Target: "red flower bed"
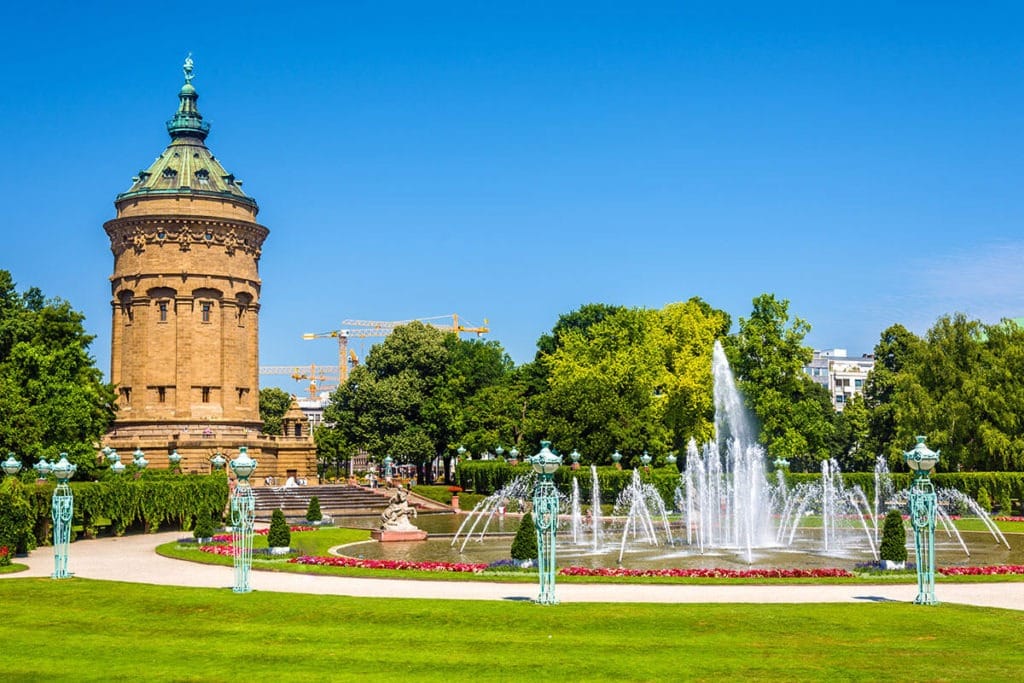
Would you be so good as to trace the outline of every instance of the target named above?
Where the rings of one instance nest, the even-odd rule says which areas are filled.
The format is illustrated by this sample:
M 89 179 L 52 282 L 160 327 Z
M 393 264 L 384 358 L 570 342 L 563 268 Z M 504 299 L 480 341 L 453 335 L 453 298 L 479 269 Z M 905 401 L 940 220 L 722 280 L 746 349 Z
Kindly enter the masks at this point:
M 996 521 L 1005 522 L 1024 522 L 1024 516 L 998 516 L 992 518 Z
M 234 546 L 230 545 L 203 545 L 198 548 L 201 552 L 218 555 L 233 557 L 237 554 Z
M 997 575 L 1024 574 L 1024 565 L 999 565 L 995 566 L 983 566 L 943 567 L 936 570 L 941 574 L 947 576 L 982 576 Z
M 394 560 L 376 560 L 341 557 L 327 557 L 301 556 L 288 561 L 292 563 L 307 565 L 366 568 L 371 569 L 411 569 L 423 571 L 479 573 L 487 569 L 488 564 L 472 563 L 423 562 L 413 562 Z
M 844 569 L 832 568 L 810 569 L 753 569 L 747 570 L 715 569 L 684 569 L 680 568 L 658 569 L 595 568 L 575 567 L 568 567 L 559 570 L 559 574 L 565 576 L 630 577 L 714 578 L 810 578 L 851 577 L 855 575 Z

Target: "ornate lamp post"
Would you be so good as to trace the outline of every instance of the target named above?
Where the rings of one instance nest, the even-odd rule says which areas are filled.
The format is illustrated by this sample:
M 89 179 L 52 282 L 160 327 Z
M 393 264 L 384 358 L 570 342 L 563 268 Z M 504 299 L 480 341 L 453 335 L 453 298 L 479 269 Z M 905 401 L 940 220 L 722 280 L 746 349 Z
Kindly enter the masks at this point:
M 393 476 L 393 461 L 392 457 L 388 453 L 383 460 L 385 482 L 390 482 Z
M 227 461 L 225 457 L 218 451 L 210 460 L 212 466 L 214 470 L 220 470 L 224 468 Z
M 646 450 L 645 450 L 640 458 L 642 465 L 645 469 L 649 469 L 650 464 L 652 459 Z
M 503 448 L 500 444 L 496 447 L 495 452 L 496 454 L 498 459 L 502 459 L 503 458 L 504 450 Z
M 519 453 L 518 449 L 513 446 L 509 453 L 510 459 L 512 464 L 517 464 L 518 462 Z
M 237 484 L 233 490 L 230 504 L 232 527 L 232 542 L 234 550 L 234 580 L 233 593 L 247 593 L 252 590 L 249 582 L 252 560 L 253 530 L 255 511 L 255 499 L 248 479 L 257 466 L 257 462 L 249 457 L 246 446 L 241 446 L 237 457 L 231 460 L 230 467 L 237 477 Z
M 169 463 L 170 469 L 174 469 L 178 467 L 182 458 L 175 448 L 168 456 Z
M 72 574 L 68 571 L 68 557 L 74 501 L 72 492 L 67 482 L 76 470 L 76 466 L 68 462 L 65 453 L 61 453 L 59 461 L 53 464 L 51 470 L 58 482 L 52 497 L 51 510 L 51 515 L 53 523 L 55 568 L 51 578 L 56 579 L 70 578 Z
M 6 460 L 0 463 L 0 467 L 7 476 L 14 476 L 18 474 L 22 468 L 22 463 L 16 459 L 13 452 L 9 452 Z
M 550 451 L 550 441 L 541 441 L 541 452 L 530 458 L 531 466 L 538 476 L 533 495 L 533 515 L 537 536 L 540 593 L 537 602 L 541 604 L 554 604 L 558 602 L 555 596 L 555 538 L 559 508 L 559 500 L 553 482 L 553 476 L 562 462 L 561 456 L 556 455 Z
M 110 470 L 116 475 L 124 474 L 126 467 L 119 459 L 110 466 Z
M 47 462 L 45 458 L 41 458 L 32 468 L 36 470 L 38 479 L 45 480 L 48 475 L 51 471 L 52 467 L 51 463 Z
M 621 465 L 620 463 L 622 456 L 617 450 L 612 454 L 611 458 L 615 467 L 618 469 L 621 469 Z
M 676 466 L 677 461 L 677 457 L 674 451 L 670 451 L 666 457 L 666 461 L 669 466 Z
M 917 444 L 912 450 L 904 453 L 904 457 L 914 476 L 909 499 L 910 517 L 915 536 L 915 546 L 917 565 L 918 594 L 914 602 L 918 604 L 932 605 L 938 604 L 935 595 L 935 545 L 934 541 L 937 499 L 930 475 L 938 461 L 940 453 L 929 449 L 925 444 L 926 436 L 917 436 Z
M 571 469 L 575 470 L 579 469 L 579 462 L 581 455 L 575 448 L 569 455 L 570 459 L 572 460 Z

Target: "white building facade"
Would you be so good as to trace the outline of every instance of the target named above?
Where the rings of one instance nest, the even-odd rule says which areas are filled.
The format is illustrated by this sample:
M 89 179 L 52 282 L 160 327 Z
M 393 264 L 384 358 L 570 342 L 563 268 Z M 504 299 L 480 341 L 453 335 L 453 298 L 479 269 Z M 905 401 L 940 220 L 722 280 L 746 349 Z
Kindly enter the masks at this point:
M 833 406 L 836 411 L 842 411 L 847 403 L 855 396 L 862 394 L 865 381 L 869 372 L 874 368 L 875 361 L 873 355 L 865 354 L 859 357 L 849 357 L 846 349 L 837 349 L 816 350 L 811 362 L 804 369 L 811 379 L 825 387 L 829 392 Z

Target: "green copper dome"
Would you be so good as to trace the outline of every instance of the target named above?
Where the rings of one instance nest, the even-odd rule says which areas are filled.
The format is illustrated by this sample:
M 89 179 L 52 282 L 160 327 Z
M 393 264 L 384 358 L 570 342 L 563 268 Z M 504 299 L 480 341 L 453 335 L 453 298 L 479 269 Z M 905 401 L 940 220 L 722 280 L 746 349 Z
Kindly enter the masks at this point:
M 210 128 L 209 123 L 205 122 L 197 107 L 198 93 L 191 83 L 194 76 L 191 55 L 184 62 L 185 83 L 179 92 L 179 107 L 173 117 L 167 121 L 167 129 L 172 142 L 150 166 L 133 178 L 133 184 L 128 191 L 118 195 L 117 201 L 133 197 L 167 194 L 194 194 L 212 196 L 227 196 L 255 206 L 256 202 L 241 190 L 242 182 L 224 168 L 204 144 Z

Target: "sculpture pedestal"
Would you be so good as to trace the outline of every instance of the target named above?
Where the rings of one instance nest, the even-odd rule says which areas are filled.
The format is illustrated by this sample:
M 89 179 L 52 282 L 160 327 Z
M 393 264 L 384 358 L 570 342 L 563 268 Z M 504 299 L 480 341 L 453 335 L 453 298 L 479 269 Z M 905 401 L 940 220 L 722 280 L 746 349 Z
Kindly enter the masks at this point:
M 426 540 L 428 536 L 428 532 L 417 529 L 415 530 L 372 530 L 371 535 L 372 539 L 380 542 L 388 542 L 419 541 Z

